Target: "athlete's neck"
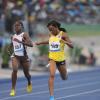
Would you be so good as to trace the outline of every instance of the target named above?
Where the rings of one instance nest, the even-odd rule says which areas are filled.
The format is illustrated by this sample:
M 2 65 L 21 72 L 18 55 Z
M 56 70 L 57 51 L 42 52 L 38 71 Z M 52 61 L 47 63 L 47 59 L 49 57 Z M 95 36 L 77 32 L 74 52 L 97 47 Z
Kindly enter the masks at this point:
M 59 34 L 60 30 L 58 30 L 55 32 L 56 33 L 52 35 L 57 36 Z
M 20 32 L 16 32 L 17 35 L 21 34 L 22 32 L 21 30 Z

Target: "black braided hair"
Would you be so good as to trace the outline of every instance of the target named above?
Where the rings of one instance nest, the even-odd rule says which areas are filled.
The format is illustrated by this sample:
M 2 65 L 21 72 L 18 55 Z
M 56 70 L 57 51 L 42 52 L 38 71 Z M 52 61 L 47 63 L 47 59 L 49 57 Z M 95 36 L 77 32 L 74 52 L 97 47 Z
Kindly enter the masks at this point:
M 52 20 L 47 24 L 47 28 L 48 27 L 51 25 L 55 27 L 58 27 L 59 30 L 65 32 L 66 32 L 66 29 L 61 27 L 61 25 L 58 21 L 54 20 Z

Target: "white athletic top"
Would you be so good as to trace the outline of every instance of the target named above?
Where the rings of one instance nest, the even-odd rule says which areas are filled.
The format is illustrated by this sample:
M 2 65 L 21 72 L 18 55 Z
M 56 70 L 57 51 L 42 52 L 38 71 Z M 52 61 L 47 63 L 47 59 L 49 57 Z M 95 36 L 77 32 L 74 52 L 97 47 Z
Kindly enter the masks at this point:
M 14 34 L 13 38 L 12 39 L 14 50 L 14 54 L 18 56 L 24 56 L 24 47 L 22 43 L 19 43 L 13 40 L 15 38 L 21 41 L 22 41 L 23 36 L 24 32 L 21 32 L 23 33 L 16 35 L 18 34 Z

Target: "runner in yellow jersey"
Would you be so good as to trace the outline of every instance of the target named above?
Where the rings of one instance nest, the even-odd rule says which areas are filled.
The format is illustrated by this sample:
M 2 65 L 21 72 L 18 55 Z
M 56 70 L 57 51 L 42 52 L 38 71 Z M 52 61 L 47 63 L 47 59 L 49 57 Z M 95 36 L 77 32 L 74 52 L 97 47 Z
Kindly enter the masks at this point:
M 63 31 L 60 31 L 58 35 L 55 36 L 51 34 L 50 38 L 49 39 L 49 59 L 53 59 L 52 60 L 60 62 L 60 61 L 64 61 L 65 59 L 64 47 L 65 45 L 63 40 L 62 42 L 62 37 Z
M 73 47 L 72 43 L 67 34 L 65 29 L 63 28 L 61 28 L 61 24 L 58 22 L 54 20 L 52 21 L 50 21 L 47 26 L 47 27 L 49 30 L 50 31 L 49 40 L 35 43 L 38 45 L 45 44 L 49 44 L 49 62 L 50 66 L 49 69 L 50 73 L 48 85 L 49 85 L 50 99 L 50 100 L 54 100 L 54 81 L 56 69 L 57 67 L 59 71 L 62 79 L 65 80 L 67 79 L 67 73 L 65 59 L 65 55 L 64 48 L 66 43 L 70 48 L 74 48 Z

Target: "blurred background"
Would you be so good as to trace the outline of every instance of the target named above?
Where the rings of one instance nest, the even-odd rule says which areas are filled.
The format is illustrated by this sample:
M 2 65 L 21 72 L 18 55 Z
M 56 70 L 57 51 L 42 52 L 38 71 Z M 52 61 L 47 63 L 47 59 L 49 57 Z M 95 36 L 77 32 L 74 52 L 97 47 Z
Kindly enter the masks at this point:
M 70 66 L 67 66 L 73 69 L 77 67 L 78 65 L 78 69 L 81 68 L 86 67 L 90 68 L 92 67 L 96 67 L 100 65 L 100 0 L 0 0 L 0 70 L 5 69 L 11 69 L 11 61 L 10 57 L 7 53 L 7 48 L 10 42 L 10 38 L 13 33 L 13 27 L 12 27 L 14 22 L 19 19 L 23 21 L 25 31 L 29 33 L 30 36 L 33 41 L 40 41 L 44 40 L 48 38 L 48 31 L 46 26 L 49 20 L 53 19 L 57 20 L 62 23 L 62 27 L 66 28 L 67 31 L 70 38 L 73 42 L 74 46 L 74 49 L 70 49 L 66 46 L 65 50 L 66 52 L 66 58 Z M 47 67 L 46 66 L 48 63 L 48 46 L 36 46 L 32 48 L 28 48 L 28 54 L 30 58 L 31 64 L 30 70 L 34 71 L 38 71 L 36 70 L 43 71 L 47 71 Z

